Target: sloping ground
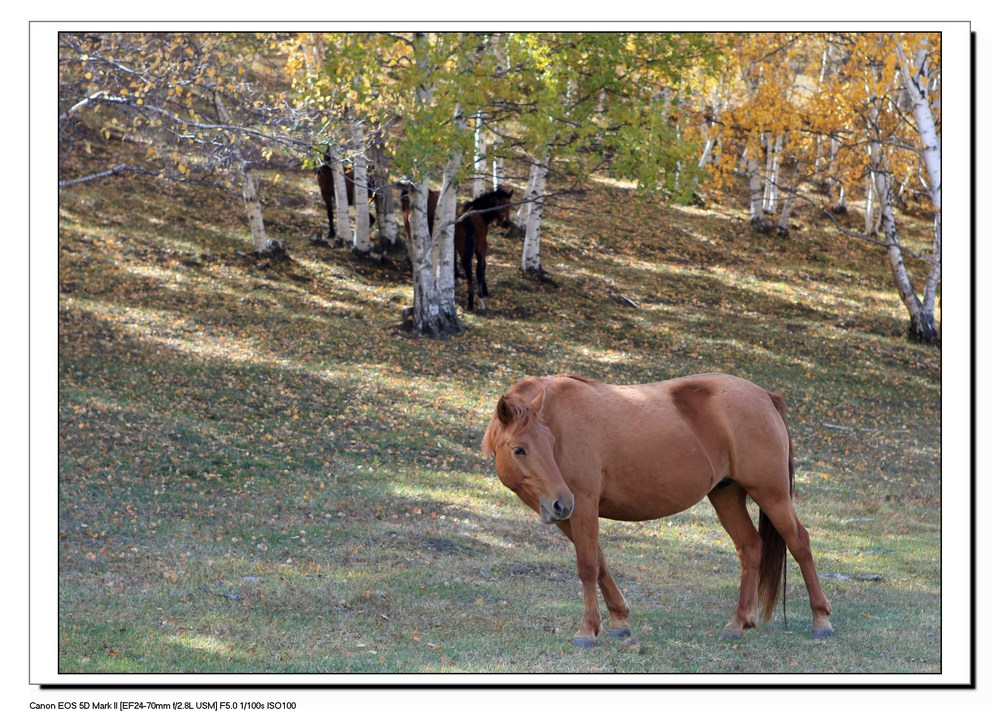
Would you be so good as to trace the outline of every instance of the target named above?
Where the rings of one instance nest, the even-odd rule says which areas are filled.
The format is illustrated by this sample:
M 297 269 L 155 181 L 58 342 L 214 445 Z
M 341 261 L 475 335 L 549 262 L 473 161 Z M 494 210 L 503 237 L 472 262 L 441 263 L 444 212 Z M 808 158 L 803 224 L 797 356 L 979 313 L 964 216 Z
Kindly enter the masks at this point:
M 60 666 L 65 672 L 232 672 L 932 672 L 940 669 L 940 353 L 905 341 L 906 321 L 879 253 L 833 233 L 820 215 L 808 213 L 788 240 L 758 236 L 728 208 L 695 209 L 644 201 L 633 191 L 596 179 L 588 196 L 555 198 L 544 226 L 543 263 L 558 285 L 540 285 L 519 275 L 519 243 L 493 235 L 488 312 L 462 315 L 468 331 L 447 342 L 413 340 L 397 329 L 412 292 L 402 257 L 378 267 L 308 241 L 326 222 L 311 173 L 276 170 L 265 186 L 269 235 L 286 240 L 293 260 L 265 267 L 250 258 L 241 203 L 217 193 L 134 178 L 65 189 L 60 204 Z M 522 376 L 570 371 L 621 384 L 709 371 L 737 373 L 787 396 L 797 457 L 797 509 L 808 528 L 834 614 L 835 639 L 811 642 L 806 594 L 794 563 L 789 565 L 789 630 L 776 622 L 734 644 L 716 639 L 735 602 L 739 572 L 734 551 L 707 503 L 662 522 L 604 525 L 605 552 L 632 605 L 638 644 L 612 642 L 582 653 L 568 646 L 582 609 L 571 548 L 501 486 L 477 449 L 498 395 Z

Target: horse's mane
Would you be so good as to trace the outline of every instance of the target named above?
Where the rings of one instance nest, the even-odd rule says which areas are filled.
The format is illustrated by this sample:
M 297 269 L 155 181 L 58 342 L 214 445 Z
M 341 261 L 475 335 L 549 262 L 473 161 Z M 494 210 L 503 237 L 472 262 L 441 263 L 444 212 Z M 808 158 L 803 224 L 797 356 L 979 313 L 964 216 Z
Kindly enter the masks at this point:
M 586 383 L 595 383 L 592 379 L 572 374 L 561 374 L 555 376 L 526 378 L 514 385 L 500 398 L 483 439 L 481 447 L 484 454 L 490 455 L 495 454 L 497 444 L 501 434 L 513 435 L 535 424 L 538 418 L 538 412 L 531 403 L 546 386 L 547 381 L 554 378 L 567 378 Z
M 512 196 L 514 191 L 498 187 L 498 188 L 481 194 L 472 200 L 463 203 L 462 212 L 465 212 L 471 209 L 483 210 L 498 206 L 498 199 L 509 200 Z

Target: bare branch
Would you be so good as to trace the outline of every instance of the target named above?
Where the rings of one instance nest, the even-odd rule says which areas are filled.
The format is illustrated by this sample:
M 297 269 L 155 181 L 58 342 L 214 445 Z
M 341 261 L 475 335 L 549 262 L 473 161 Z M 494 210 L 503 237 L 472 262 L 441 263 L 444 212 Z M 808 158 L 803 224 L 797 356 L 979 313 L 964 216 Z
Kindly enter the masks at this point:
M 124 164 L 119 164 L 107 170 L 73 179 L 59 181 L 58 186 L 62 188 L 93 181 L 127 172 L 152 176 L 157 176 L 157 173 L 144 169 Z

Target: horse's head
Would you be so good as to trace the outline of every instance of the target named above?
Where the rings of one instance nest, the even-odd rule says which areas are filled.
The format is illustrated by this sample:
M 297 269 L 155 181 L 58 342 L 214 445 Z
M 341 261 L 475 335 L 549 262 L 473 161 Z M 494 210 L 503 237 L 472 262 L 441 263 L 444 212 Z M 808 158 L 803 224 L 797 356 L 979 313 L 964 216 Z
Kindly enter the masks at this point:
M 510 201 L 514 190 L 506 190 L 502 187 L 496 188 L 496 205 L 498 206 L 497 215 L 497 219 L 498 223 L 502 228 L 507 229 L 511 226 L 510 211 Z
M 555 437 L 544 422 L 545 388 L 529 399 L 525 394 L 525 389 L 516 387 L 500 399 L 483 441 L 483 452 L 495 455 L 495 466 L 500 481 L 528 505 L 538 512 L 543 522 L 547 524 L 568 519 L 574 511 L 574 497 L 562 476 L 554 457 Z

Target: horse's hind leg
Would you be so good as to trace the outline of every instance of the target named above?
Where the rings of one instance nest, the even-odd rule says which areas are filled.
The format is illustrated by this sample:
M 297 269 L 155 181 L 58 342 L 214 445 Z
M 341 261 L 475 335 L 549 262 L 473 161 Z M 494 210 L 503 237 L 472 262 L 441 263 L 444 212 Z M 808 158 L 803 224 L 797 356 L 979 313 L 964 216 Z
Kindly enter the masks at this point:
M 486 256 L 485 252 L 481 253 L 477 253 L 477 268 L 476 273 L 480 296 L 484 298 L 489 297 L 489 293 L 487 285 L 486 274 Z
M 782 493 L 783 495 L 757 502 L 780 534 L 799 565 L 808 591 L 813 618 L 812 634 L 814 638 L 823 638 L 834 634 L 830 621 L 831 607 L 822 589 L 813 559 L 808 532 L 798 519 L 788 493 Z
M 468 308 L 470 311 L 475 309 L 475 299 L 476 295 L 475 284 L 470 274 L 468 278 Z
M 724 528 L 733 541 L 739 558 L 741 569 L 741 578 L 738 605 L 720 635 L 724 638 L 736 639 L 741 637 L 745 629 L 756 627 L 757 603 L 757 584 L 762 548 L 762 541 L 748 513 L 746 506 L 747 492 L 738 484 L 727 479 L 715 487 L 708 496 Z
M 469 311 L 473 309 L 475 302 L 475 284 L 472 277 L 471 262 L 471 254 L 463 254 L 461 257 L 461 266 L 464 272 L 464 277 L 466 278 L 468 294 L 468 305 Z

